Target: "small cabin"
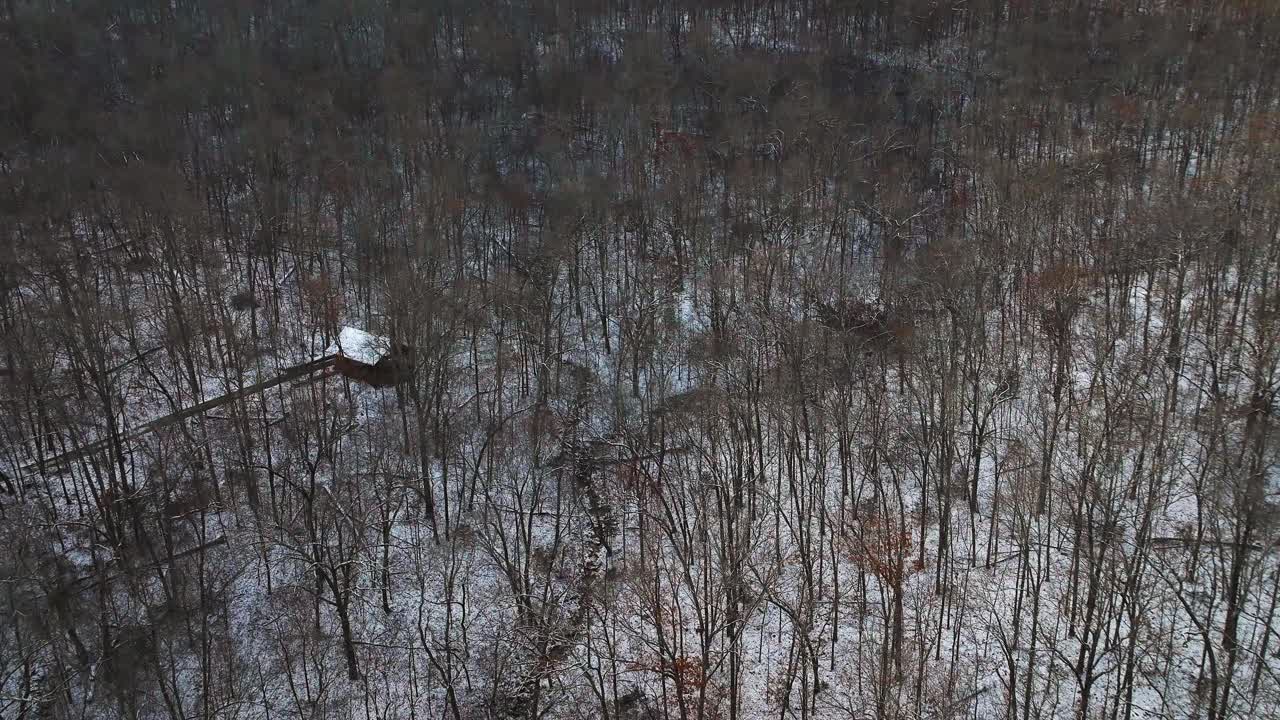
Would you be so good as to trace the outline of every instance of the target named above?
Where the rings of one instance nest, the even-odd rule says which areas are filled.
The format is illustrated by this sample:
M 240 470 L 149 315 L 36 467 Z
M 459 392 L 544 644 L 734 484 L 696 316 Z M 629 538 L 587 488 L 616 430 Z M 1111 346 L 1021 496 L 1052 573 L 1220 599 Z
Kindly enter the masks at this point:
M 414 367 L 412 347 L 402 344 L 392 343 L 388 338 L 371 334 L 357 328 L 343 327 L 335 345 L 330 348 L 329 354 L 334 355 L 333 371 L 355 381 L 378 388 L 395 386 L 411 378 Z

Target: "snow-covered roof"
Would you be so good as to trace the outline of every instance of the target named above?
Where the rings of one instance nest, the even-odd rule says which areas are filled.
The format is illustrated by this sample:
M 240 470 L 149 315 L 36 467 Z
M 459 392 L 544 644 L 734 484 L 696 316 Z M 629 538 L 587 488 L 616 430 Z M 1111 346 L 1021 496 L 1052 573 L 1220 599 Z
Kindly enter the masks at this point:
M 387 338 L 371 334 L 365 331 L 345 325 L 341 330 L 337 343 L 329 347 L 328 354 L 340 353 L 346 357 L 364 364 L 373 365 L 387 353 L 391 345 Z

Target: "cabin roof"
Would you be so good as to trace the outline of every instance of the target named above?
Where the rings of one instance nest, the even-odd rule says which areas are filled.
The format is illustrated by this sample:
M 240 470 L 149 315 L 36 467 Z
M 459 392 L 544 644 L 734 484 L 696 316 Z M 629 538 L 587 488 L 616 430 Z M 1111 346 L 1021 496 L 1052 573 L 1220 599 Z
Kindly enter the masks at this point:
M 344 326 L 341 331 L 337 342 L 329 348 L 328 354 L 340 354 L 354 361 L 369 365 L 377 363 L 390 349 L 390 343 L 387 338 L 369 333 L 354 327 Z

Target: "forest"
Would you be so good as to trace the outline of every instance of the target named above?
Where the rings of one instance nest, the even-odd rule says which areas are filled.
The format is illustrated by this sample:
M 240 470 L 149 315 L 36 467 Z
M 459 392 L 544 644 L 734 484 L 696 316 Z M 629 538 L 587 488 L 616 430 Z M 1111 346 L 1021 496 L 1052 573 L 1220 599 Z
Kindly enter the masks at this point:
M 1280 3 L 1258 0 L 7 0 L 0 4 L 0 718 L 35 719 L 702 720 L 1242 720 L 1280 716 Z

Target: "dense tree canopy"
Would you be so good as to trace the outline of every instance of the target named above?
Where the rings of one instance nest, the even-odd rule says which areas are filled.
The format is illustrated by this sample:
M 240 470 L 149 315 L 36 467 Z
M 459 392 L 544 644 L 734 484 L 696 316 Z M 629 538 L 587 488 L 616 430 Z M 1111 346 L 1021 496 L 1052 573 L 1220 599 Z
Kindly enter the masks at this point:
M 8 2 L 0 8 L 0 553 L 0 717 L 33 718 L 902 718 L 1254 718 L 1280 714 L 1280 481 L 1275 473 L 1280 353 L 1280 10 L 1272 0 L 1171 1 L 571 0 Z M 383 339 L 383 361 L 362 367 L 339 342 L 348 326 Z

